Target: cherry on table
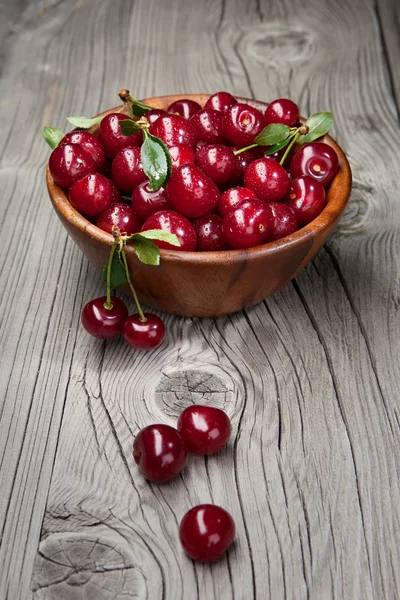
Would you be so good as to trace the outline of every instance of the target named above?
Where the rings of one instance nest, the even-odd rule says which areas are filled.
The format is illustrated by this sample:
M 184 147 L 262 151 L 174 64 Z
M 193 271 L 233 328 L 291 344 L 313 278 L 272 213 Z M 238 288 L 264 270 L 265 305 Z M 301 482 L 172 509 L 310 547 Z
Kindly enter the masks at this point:
M 71 205 L 79 211 L 83 215 L 89 217 L 95 217 L 108 208 L 112 201 L 113 197 L 113 189 L 112 182 L 102 174 L 98 173 L 91 173 L 83 177 L 73 184 L 69 191 L 69 197 Z
M 312 177 L 325 187 L 329 184 L 337 172 L 339 164 L 337 155 L 334 149 L 324 142 L 314 142 L 303 145 L 297 153 L 292 158 L 290 166 L 290 172 L 293 178 L 295 178 L 303 175 Z
M 210 109 L 203 109 L 195 114 L 189 121 L 192 125 L 195 137 L 197 142 L 205 142 L 208 144 L 220 144 L 225 142 L 225 138 L 223 128 L 223 116 L 220 112 Z
M 218 204 L 218 211 L 221 216 L 223 216 L 228 213 L 237 208 L 246 200 L 251 199 L 258 199 L 254 191 L 248 188 L 242 187 L 235 187 L 224 191 L 221 195 Z
M 172 114 L 167 114 L 159 117 L 150 127 L 150 133 L 155 136 L 163 140 L 168 147 L 183 144 L 191 146 L 194 146 L 196 141 L 195 135 L 190 121 L 178 115 Z
M 179 533 L 180 540 L 183 547 L 188 556 L 195 560 L 202 562 L 211 562 L 219 559 L 232 543 L 235 536 L 235 524 L 233 519 L 229 513 L 221 507 L 211 504 L 203 504 L 195 507 L 188 511 L 184 516 L 180 524 Z
M 281 202 L 270 202 L 268 205 L 271 210 L 273 218 L 273 228 L 266 241 L 272 241 L 280 239 L 293 233 L 298 230 L 298 222 L 294 210 L 287 205 Z
M 211 212 L 217 207 L 219 196 L 219 190 L 215 183 L 202 172 L 198 166 L 189 164 L 173 170 L 172 174 L 168 183 L 167 189 L 172 208 L 186 217 L 191 218 L 199 217 Z
M 274 123 L 284 124 L 290 127 L 294 126 L 298 123 L 300 114 L 298 106 L 292 100 L 285 98 L 280 98 L 270 102 L 264 114 L 266 125 Z
M 170 426 L 163 424 L 153 424 L 141 430 L 136 437 L 133 446 L 133 456 L 143 476 L 150 481 L 162 483 L 168 481 L 176 476 L 181 471 L 185 464 L 187 455 L 187 451 L 181 436 L 177 430 Z
M 195 153 L 192 147 L 188 145 L 182 144 L 178 144 L 169 148 L 170 155 L 172 164 L 172 168 L 177 168 L 189 164 L 194 164 L 195 160 Z
M 179 418 L 177 427 L 183 439 L 188 451 L 196 454 L 211 455 L 225 447 L 229 440 L 231 432 L 231 426 L 229 418 L 225 412 L 218 408 L 202 405 L 193 405 L 186 408 L 181 414 Z
M 162 109 L 158 109 L 154 108 L 156 109 L 152 109 L 145 113 L 145 117 L 151 126 L 159 117 L 167 114 L 168 113 L 164 110 Z
M 165 337 L 165 326 L 163 322 L 158 316 L 151 313 L 144 313 L 146 320 L 142 322 L 138 314 L 130 315 L 124 322 L 122 333 L 127 343 L 134 348 L 139 349 L 148 350 L 157 348 L 163 341 Z
M 119 335 L 122 331 L 123 325 L 128 315 L 127 307 L 123 301 L 113 296 L 111 298 L 112 308 L 108 310 L 105 306 L 107 300 L 106 296 L 94 299 L 89 302 L 83 307 L 81 315 L 81 321 L 84 328 L 93 336 L 100 339 L 110 339 Z
M 210 109 L 215 110 L 222 113 L 225 113 L 229 107 L 235 104 L 238 102 L 230 93 L 221 91 L 214 94 L 208 99 L 205 105 L 204 109 Z
M 223 117 L 223 131 L 226 139 L 233 145 L 246 146 L 251 144 L 256 136 L 263 130 L 265 124 L 263 115 L 255 108 L 247 104 L 241 103 L 237 103 L 228 108 Z
M 91 157 L 80 145 L 67 143 L 56 147 L 52 152 L 49 159 L 49 169 L 52 177 L 55 184 L 65 189 L 69 189 L 74 183 L 86 175 L 92 173 L 96 173 L 96 165 Z
M 126 136 L 121 132 L 120 122 L 124 120 L 130 120 L 130 117 L 121 113 L 112 113 L 105 116 L 100 123 L 99 132 L 99 138 L 105 150 L 106 156 L 109 158 L 113 158 L 120 150 L 129 146 L 138 146 L 142 143 L 143 137 L 141 130 L 140 132 Z
M 196 102 L 192 100 L 188 99 L 183 99 L 173 102 L 167 109 L 168 113 L 177 114 L 186 119 L 189 119 L 195 114 L 201 110 L 201 106 Z
M 247 168 L 245 172 L 244 179 L 245 187 L 252 189 L 256 194 L 258 198 L 267 202 L 281 200 L 287 192 L 289 185 L 289 177 L 284 167 L 274 160 L 267 157 L 258 159 L 251 163 Z
M 292 180 L 289 187 L 288 192 L 283 201 L 288 206 L 292 209 L 295 214 L 298 221 L 299 225 L 306 225 L 318 216 L 325 206 L 325 189 L 322 184 L 317 181 L 313 178 L 308 176 L 301 176 Z
M 160 247 L 158 248 L 179 251 L 195 251 L 197 242 L 195 229 L 188 219 L 177 212 L 172 210 L 162 210 L 149 217 L 142 226 L 142 231 L 157 229 L 167 231 L 176 235 L 181 245 L 179 246 L 174 246 L 166 242 L 159 240 L 152 241 Z
M 226 184 L 233 178 L 236 170 L 236 160 L 231 148 L 218 144 L 202 146 L 196 153 L 195 162 L 206 175 L 219 186 Z
M 112 163 L 111 171 L 112 175 L 112 179 L 116 186 L 122 191 L 127 193 L 131 193 L 135 187 L 147 179 L 141 161 L 141 149 L 138 147 L 127 147 L 120 150 L 116 155 Z
M 113 228 L 117 227 L 123 233 L 127 235 L 131 235 L 140 231 L 141 227 L 141 222 L 131 206 L 128 205 L 123 202 L 115 202 L 110 204 L 110 206 L 97 216 L 96 222 L 96 226 L 105 231 L 112 234 L 113 232 Z
M 170 203 L 167 191 L 162 187 L 155 191 L 151 190 L 150 185 L 148 181 L 144 181 L 133 190 L 131 202 L 132 204 L 132 208 L 141 220 L 144 221 L 157 212 L 171 208 L 170 207 Z
M 230 248 L 224 237 L 222 230 L 222 220 L 218 215 L 211 214 L 196 218 L 191 222 L 196 232 L 197 240 L 197 251 L 217 251 L 226 250 Z
M 272 213 L 267 203 L 260 200 L 245 200 L 237 209 L 231 211 L 223 217 L 222 226 L 224 237 L 231 246 L 236 249 L 241 249 L 248 248 L 265 243 L 273 228 L 273 220 Z
M 61 141 L 59 145 L 72 144 L 77 144 L 81 146 L 93 160 L 95 164 L 97 172 L 103 172 L 106 161 L 105 151 L 98 137 L 88 131 L 73 131 L 66 134 Z

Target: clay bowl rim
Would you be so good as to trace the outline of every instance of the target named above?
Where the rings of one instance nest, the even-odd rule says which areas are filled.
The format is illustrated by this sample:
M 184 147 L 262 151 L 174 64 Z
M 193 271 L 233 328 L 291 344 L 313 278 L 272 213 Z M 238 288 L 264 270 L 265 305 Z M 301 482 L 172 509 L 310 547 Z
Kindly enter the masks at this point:
M 269 242 L 246 249 L 235 249 L 209 252 L 201 251 L 179 251 L 160 249 L 161 260 L 165 262 L 223 264 L 227 259 L 231 262 L 240 262 L 245 255 L 248 260 L 252 257 L 261 257 L 278 253 L 284 249 L 295 248 L 306 238 L 313 237 L 318 238 L 337 221 L 344 210 L 350 197 L 352 181 L 351 169 L 347 158 L 343 150 L 331 136 L 327 135 L 320 139 L 333 147 L 338 154 L 340 169 L 328 187 L 326 205 L 322 212 L 311 222 L 292 234 L 278 240 Z M 111 248 L 113 241 L 113 236 L 97 227 L 70 205 L 66 191 L 54 184 L 47 164 L 46 173 L 46 182 L 51 201 L 56 211 L 76 228 L 98 242 Z M 202 104 L 209 98 L 211 94 L 178 94 L 153 97 L 142 100 L 150 105 L 169 104 L 179 99 L 189 98 Z M 238 100 L 267 105 L 267 103 L 237 96 Z M 95 116 L 106 115 L 122 108 L 118 106 L 109 109 Z M 128 247 L 128 251 L 134 251 Z

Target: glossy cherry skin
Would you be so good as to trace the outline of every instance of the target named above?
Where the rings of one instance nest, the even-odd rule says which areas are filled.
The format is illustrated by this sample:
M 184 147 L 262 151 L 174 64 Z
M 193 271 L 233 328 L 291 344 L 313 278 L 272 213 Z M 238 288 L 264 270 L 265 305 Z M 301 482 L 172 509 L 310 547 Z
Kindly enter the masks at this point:
M 298 222 L 294 212 L 289 206 L 280 202 L 270 202 L 268 205 L 271 210 L 273 218 L 273 228 L 266 241 L 273 241 L 285 237 L 298 230 Z
M 289 179 L 288 174 L 284 168 L 277 162 L 270 158 L 260 158 L 250 164 L 245 171 L 244 179 L 245 187 L 252 189 L 259 199 L 266 201 L 264 202 L 278 201 L 282 199 L 288 191 L 289 183 Z
M 127 115 L 119 113 L 112 113 L 105 116 L 100 123 L 99 132 L 99 139 L 103 146 L 107 157 L 112 159 L 122 149 L 131 146 L 138 146 L 142 143 L 143 137 L 141 131 L 137 133 L 127 136 L 123 135 L 120 125 L 120 121 L 130 119 Z
M 189 119 L 195 114 L 201 110 L 201 106 L 196 102 L 192 100 L 188 99 L 181 99 L 183 100 L 178 100 L 171 104 L 167 109 L 169 113 L 177 114 L 186 119 Z
M 313 178 L 308 176 L 301 176 L 294 179 L 290 184 L 287 195 L 284 199 L 284 203 L 292 209 L 295 214 L 300 226 L 306 225 L 318 216 L 325 206 L 325 190 L 322 184 L 317 181 Z
M 203 405 L 193 405 L 186 408 L 181 414 L 178 421 L 177 427 L 183 439 L 188 451 L 196 454 L 211 455 L 217 452 L 227 445 L 231 432 L 231 426 L 230 421 L 225 412 L 217 408 Z
M 219 191 L 214 182 L 210 179 L 195 165 L 185 165 L 173 171 L 168 184 L 167 188 L 172 208 L 186 217 L 191 218 L 195 218 L 212 212 L 217 206 L 219 198 Z
M 165 326 L 163 322 L 158 316 L 151 313 L 143 313 L 146 318 L 145 322 L 141 321 L 138 314 L 131 315 L 125 320 L 122 331 L 125 341 L 131 346 L 136 349 L 149 350 L 154 349 L 161 345 L 165 337 Z
M 111 169 L 112 179 L 115 184 L 122 192 L 131 193 L 135 187 L 147 179 L 141 161 L 141 149 L 138 147 L 128 147 L 119 151 L 113 160 Z
M 228 108 L 223 117 L 223 131 L 226 139 L 233 145 L 246 146 L 251 144 L 256 136 L 263 130 L 265 124 L 263 115 L 255 108 L 247 104 L 242 103 L 238 103 Z
M 197 166 L 215 183 L 219 186 L 221 186 L 230 182 L 234 175 L 236 170 L 236 159 L 231 149 L 223 145 L 216 144 L 214 145 L 208 145 L 204 146 L 197 151 L 195 159 Z
M 235 536 L 235 524 L 233 519 L 229 513 L 224 509 L 218 506 L 211 504 L 203 504 L 195 507 L 188 511 L 183 518 L 180 524 L 179 533 L 180 540 L 183 547 L 188 556 L 195 560 L 202 562 L 210 562 L 218 560 L 231 544 Z
M 189 121 L 192 125 L 197 142 L 201 141 L 210 144 L 223 144 L 225 140 L 223 128 L 223 116 L 220 112 L 209 109 L 203 109 L 195 114 Z
M 217 251 L 226 250 L 230 248 L 223 235 L 222 228 L 222 220 L 218 215 L 211 214 L 196 218 L 191 222 L 196 232 L 197 240 L 197 251 Z
M 236 166 L 234 175 L 230 184 L 234 185 L 239 186 L 243 184 L 244 176 L 245 171 L 249 164 L 260 157 L 260 148 L 254 148 L 245 151 L 235 156 Z M 234 151 L 238 150 L 242 147 L 238 146 L 232 146 L 230 150 Z
M 194 146 L 196 141 L 191 122 L 178 115 L 172 114 L 167 114 L 159 117 L 150 127 L 150 133 L 163 140 L 165 144 L 169 147 L 181 144 L 185 144 L 190 146 Z
M 135 439 L 133 447 L 133 456 L 143 476 L 150 481 L 162 483 L 170 480 L 176 476 L 182 469 L 186 463 L 187 452 L 181 436 L 177 430 L 170 426 L 163 424 L 155 424 L 144 428 L 138 434 Z
M 219 112 L 225 113 L 230 106 L 237 104 L 237 100 L 230 93 L 226 92 L 217 92 L 210 97 L 207 101 L 205 105 L 205 109 L 210 109 L 215 110 Z
M 148 230 L 159 229 L 167 231 L 175 234 L 180 242 L 181 246 L 174 246 L 166 242 L 159 240 L 154 240 L 152 241 L 160 247 L 158 248 L 179 251 L 194 251 L 196 248 L 197 241 L 195 229 L 188 219 L 172 210 L 163 210 L 154 214 L 146 220 L 142 227 L 142 231 Z
M 175 146 L 171 146 L 169 149 L 170 154 L 172 163 L 172 168 L 175 168 L 189 164 L 194 164 L 195 160 L 195 153 L 192 147 L 188 145 L 180 144 Z
M 107 300 L 105 296 L 92 300 L 83 307 L 81 315 L 81 321 L 84 328 L 93 336 L 100 339 L 109 339 L 118 336 L 122 331 L 123 325 L 128 315 L 128 311 L 125 303 L 112 295 L 111 300 L 113 307 L 109 310 L 103 307 Z
M 224 191 L 221 195 L 219 200 L 218 207 L 218 211 L 221 216 L 223 216 L 228 213 L 237 208 L 246 200 L 251 199 L 258 199 L 254 191 L 247 188 L 241 187 L 235 187 Z
M 74 183 L 69 192 L 69 197 L 71 205 L 83 215 L 89 217 L 95 217 L 105 210 L 111 204 L 113 197 L 113 189 L 112 182 L 102 174 L 98 173 L 91 173 Z
M 72 144 L 77 144 L 81 146 L 93 160 L 96 166 L 96 172 L 103 172 L 106 161 L 105 151 L 98 137 L 88 131 L 73 131 L 68 133 L 67 133 L 61 141 L 59 145 Z
M 304 175 L 312 177 L 325 187 L 329 184 L 335 175 L 338 169 L 338 157 L 334 149 L 330 146 L 322 142 L 313 142 L 302 146 L 298 152 L 293 157 L 290 166 L 290 172 L 293 178 Z
M 123 202 L 116 202 L 113 203 L 97 217 L 96 222 L 97 227 L 109 233 L 112 233 L 114 227 L 118 227 L 121 233 L 122 234 L 131 235 L 140 231 L 141 227 L 141 222 L 130 205 L 128 205 Z
M 96 173 L 96 166 L 94 161 L 84 149 L 79 144 L 65 144 L 55 148 L 51 154 L 49 160 L 49 169 L 52 177 L 55 184 L 65 189 L 69 189 L 74 183 L 86 175 L 92 173 Z
M 248 248 L 265 243 L 273 229 L 273 219 L 271 210 L 266 203 L 260 200 L 246 200 L 236 209 L 230 212 L 223 217 L 222 227 L 224 236 L 227 241 L 233 248 L 238 249 Z
M 299 109 L 296 103 L 289 99 L 281 98 L 273 101 L 269 104 L 264 114 L 266 124 L 278 123 L 286 125 L 290 127 L 295 125 L 298 123 L 300 115 Z
M 154 123 L 159 117 L 167 114 L 166 110 L 160 109 L 152 109 L 147 112 L 144 115 L 148 121 L 150 125 Z
M 134 211 L 143 222 L 156 212 L 171 208 L 170 207 L 169 197 L 166 189 L 161 187 L 157 190 L 153 192 L 150 188 L 150 185 L 148 181 L 144 181 L 133 190 L 132 197 L 132 207 Z

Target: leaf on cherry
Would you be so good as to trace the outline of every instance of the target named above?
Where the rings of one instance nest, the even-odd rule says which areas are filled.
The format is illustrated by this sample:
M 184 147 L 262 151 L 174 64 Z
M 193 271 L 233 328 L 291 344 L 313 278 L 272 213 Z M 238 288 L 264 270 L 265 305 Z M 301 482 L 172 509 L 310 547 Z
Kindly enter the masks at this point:
M 65 135 L 63 131 L 58 128 L 51 127 L 45 126 L 42 133 L 44 139 L 53 151 L 56 148 Z
M 91 118 L 81 117 L 67 117 L 67 121 L 68 121 L 73 125 L 78 128 L 84 129 L 88 129 L 97 124 L 100 123 L 104 116 L 100 116 L 98 117 Z
M 125 119 L 121 121 L 120 122 L 120 126 L 122 134 L 126 136 L 132 135 L 138 133 L 141 129 L 140 125 L 137 125 L 136 122 L 131 119 Z
M 149 230 L 141 231 L 140 236 L 152 240 L 158 240 L 166 242 L 174 246 L 179 247 L 181 244 L 176 234 L 171 233 L 168 231 L 156 229 L 154 230 Z M 137 237 L 138 234 L 135 234 L 131 237 Z
M 154 191 L 158 190 L 160 187 L 165 186 L 169 178 L 171 171 L 171 160 L 168 148 L 166 146 L 162 140 L 146 132 L 145 134 L 145 138 L 141 147 L 141 161 L 145 174 L 149 179 L 150 189 Z
M 122 261 L 121 254 L 121 249 L 117 248 L 112 257 L 110 283 L 112 289 L 116 289 L 126 284 L 128 280 L 126 274 L 124 266 Z M 103 268 L 103 279 L 107 284 L 108 264 L 109 266 L 110 254 L 107 258 L 107 259 Z
M 158 266 L 160 263 L 160 251 L 158 246 L 153 242 L 145 237 L 141 234 L 137 234 L 131 238 L 132 245 L 135 252 L 139 260 L 144 264 Z
M 153 108 L 137 100 L 133 100 L 135 101 L 130 104 L 129 108 L 131 116 L 141 117 L 142 116 L 150 110 Z
M 283 124 L 275 123 L 269 125 L 263 129 L 263 131 L 254 139 L 254 143 L 264 146 L 271 146 L 282 142 L 289 139 L 292 133 L 291 129 L 287 126 Z
M 293 136 L 290 136 L 290 137 L 280 142 L 270 146 L 264 153 L 264 156 L 269 156 L 282 149 L 287 146 Z
M 332 112 L 319 112 L 310 116 L 304 124 L 309 128 L 308 133 L 299 137 L 298 143 L 301 144 L 309 143 L 327 134 L 331 128 L 332 122 Z

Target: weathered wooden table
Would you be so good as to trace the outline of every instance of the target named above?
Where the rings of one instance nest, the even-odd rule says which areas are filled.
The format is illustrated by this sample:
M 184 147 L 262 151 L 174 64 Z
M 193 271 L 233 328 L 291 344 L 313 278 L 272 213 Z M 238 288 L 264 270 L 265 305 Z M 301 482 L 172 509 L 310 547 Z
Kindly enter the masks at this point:
M 400 598 L 399 279 L 400 208 L 399 184 L 400 4 L 394 0 L 247 0 L 135 0 L 91 1 L 11 0 L 2 3 L 1 156 L 1 342 L 0 483 L 0 600 L 147 599 L 151 600 L 378 599 Z M 102 291 L 101 278 L 67 236 L 52 209 L 45 190 L 44 171 L 49 152 L 40 135 L 43 124 L 64 127 L 67 114 L 91 115 L 116 103 L 118 90 L 126 85 L 139 97 L 177 92 L 226 90 L 267 100 L 284 95 L 299 101 L 303 114 L 333 109 L 334 134 L 347 152 L 353 168 L 354 186 L 349 206 L 337 232 L 303 273 L 279 293 L 252 309 L 223 318 L 202 320 L 167 316 L 168 342 L 150 354 L 131 351 L 122 341 L 103 343 L 90 338 L 79 324 L 81 305 Z M 173 424 L 181 409 L 194 401 L 223 407 L 233 419 L 233 438 L 228 448 L 213 459 L 191 458 L 183 476 L 164 486 L 147 484 L 139 475 L 130 455 L 134 434 L 143 426 L 158 420 Z M 178 522 L 189 507 L 201 502 L 221 503 L 237 521 L 237 542 L 225 558 L 211 566 L 195 564 L 184 556 L 177 538 Z

